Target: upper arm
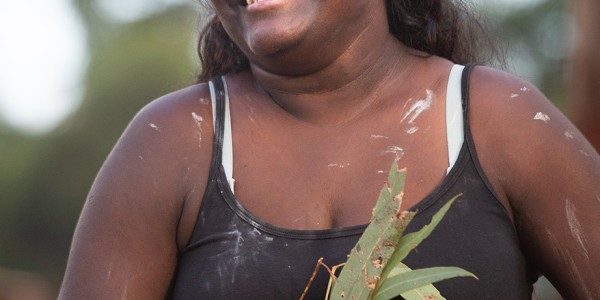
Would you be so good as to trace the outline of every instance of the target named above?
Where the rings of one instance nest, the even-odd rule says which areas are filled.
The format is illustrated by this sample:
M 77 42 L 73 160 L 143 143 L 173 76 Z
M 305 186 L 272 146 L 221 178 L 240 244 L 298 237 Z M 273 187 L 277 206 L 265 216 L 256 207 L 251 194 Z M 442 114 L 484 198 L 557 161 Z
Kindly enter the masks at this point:
M 512 213 L 521 241 L 523 249 L 530 262 L 552 281 L 564 297 L 571 298 L 587 299 L 600 297 L 600 288 L 597 284 L 600 280 L 600 233 L 597 229 L 600 212 L 600 156 L 571 123 L 536 89 L 528 83 L 515 77 L 485 68 L 476 68 L 472 77 L 471 116 L 474 135 L 483 167 L 493 185 Z
M 189 90 L 154 101 L 143 109 L 133 120 L 110 154 L 99 172 L 86 201 L 75 233 L 60 297 L 68 299 L 97 298 L 116 299 L 125 296 L 137 299 L 165 298 L 176 266 L 178 247 L 181 243 L 181 218 L 189 201 L 198 201 L 206 181 L 211 152 L 212 136 L 210 105 L 207 109 L 200 102 L 186 99 L 195 93 Z

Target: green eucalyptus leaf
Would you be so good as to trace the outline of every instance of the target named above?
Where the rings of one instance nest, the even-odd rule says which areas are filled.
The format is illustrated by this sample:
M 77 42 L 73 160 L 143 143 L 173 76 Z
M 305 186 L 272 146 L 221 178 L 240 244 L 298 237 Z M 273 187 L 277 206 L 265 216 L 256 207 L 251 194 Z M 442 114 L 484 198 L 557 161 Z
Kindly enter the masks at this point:
M 382 281 L 385 281 L 392 269 L 403 261 L 409 253 L 425 239 L 426 239 L 437 226 L 448 211 L 450 207 L 462 194 L 459 194 L 446 203 L 432 218 L 430 224 L 426 225 L 419 231 L 404 235 L 400 240 L 394 253 L 390 259 L 386 267 L 382 273 Z
M 373 215 L 370 223 L 356 245 L 351 251 L 349 258 L 334 286 L 331 295 L 331 299 L 350 299 L 365 300 L 372 296 L 373 291 L 381 278 L 381 273 L 396 248 L 397 244 L 408 224 L 415 213 L 399 213 L 406 170 L 398 170 L 397 163 L 393 163 L 389 177 L 390 181 L 381 191 L 380 195 L 373 211 Z
M 434 268 L 429 268 L 407 271 L 388 278 L 381 284 L 373 298 L 373 300 L 387 300 L 410 291 L 433 283 L 452 278 L 459 277 L 470 277 L 477 278 L 476 276 L 469 272 L 457 267 L 432 267 Z

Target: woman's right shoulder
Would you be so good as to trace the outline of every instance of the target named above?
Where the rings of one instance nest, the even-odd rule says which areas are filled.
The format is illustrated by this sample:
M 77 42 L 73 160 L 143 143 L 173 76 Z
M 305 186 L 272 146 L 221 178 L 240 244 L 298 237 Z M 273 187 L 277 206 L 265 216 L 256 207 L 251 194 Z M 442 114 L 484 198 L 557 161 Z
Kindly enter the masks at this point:
M 146 104 L 134 117 L 129 126 L 147 126 L 160 133 L 160 126 L 176 126 L 183 130 L 192 130 L 197 129 L 198 122 L 212 122 L 211 98 L 208 83 L 200 83 L 177 90 L 162 96 Z M 190 124 L 195 125 L 190 128 Z
M 180 152 L 184 151 L 186 155 L 204 153 L 211 151 L 213 127 L 211 98 L 208 83 L 199 83 L 170 93 L 160 97 L 146 104 L 133 118 L 125 130 L 118 144 L 125 142 L 135 147 L 150 148 L 157 152 L 161 149 Z

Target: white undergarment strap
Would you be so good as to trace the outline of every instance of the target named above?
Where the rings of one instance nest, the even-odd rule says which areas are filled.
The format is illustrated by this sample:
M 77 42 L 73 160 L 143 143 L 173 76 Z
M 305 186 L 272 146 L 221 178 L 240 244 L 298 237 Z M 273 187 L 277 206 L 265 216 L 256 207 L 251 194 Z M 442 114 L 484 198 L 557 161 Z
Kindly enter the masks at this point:
M 225 112 L 224 121 L 223 143 L 222 154 L 222 165 L 224 169 L 226 177 L 230 187 L 231 191 L 234 192 L 233 165 L 233 155 L 231 122 L 231 118 L 229 100 L 227 84 L 224 78 L 221 77 L 224 89 Z M 215 89 L 213 83 L 209 81 L 209 86 L 211 97 L 214 127 L 216 132 L 217 125 L 214 121 L 216 118 L 216 100 Z
M 448 162 L 449 162 L 446 174 L 448 174 L 456 162 L 458 158 L 460 150 L 464 141 L 464 130 L 462 106 L 462 96 L 461 79 L 464 66 L 460 65 L 454 65 L 450 73 L 448 82 L 446 100 L 446 126 L 447 136 L 448 158 Z

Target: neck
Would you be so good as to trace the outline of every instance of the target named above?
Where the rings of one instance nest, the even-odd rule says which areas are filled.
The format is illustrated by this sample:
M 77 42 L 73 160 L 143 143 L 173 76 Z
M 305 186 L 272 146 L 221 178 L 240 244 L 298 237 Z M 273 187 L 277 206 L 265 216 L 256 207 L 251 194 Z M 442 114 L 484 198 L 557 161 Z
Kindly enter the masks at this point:
M 276 103 L 296 118 L 315 125 L 332 125 L 346 122 L 354 118 L 372 104 L 384 98 L 386 87 L 397 86 L 408 76 L 406 71 L 415 58 L 409 50 L 392 36 L 388 34 L 383 40 L 376 43 L 369 41 L 361 44 L 360 38 L 330 63 L 305 74 L 293 75 L 270 72 L 256 65 L 251 65 L 251 71 L 260 88 Z

